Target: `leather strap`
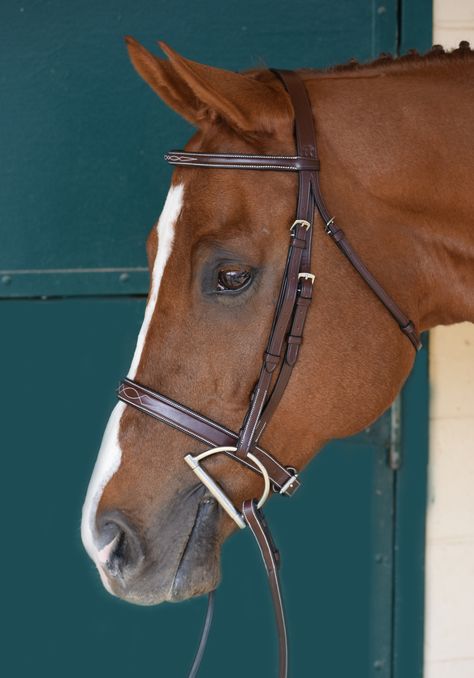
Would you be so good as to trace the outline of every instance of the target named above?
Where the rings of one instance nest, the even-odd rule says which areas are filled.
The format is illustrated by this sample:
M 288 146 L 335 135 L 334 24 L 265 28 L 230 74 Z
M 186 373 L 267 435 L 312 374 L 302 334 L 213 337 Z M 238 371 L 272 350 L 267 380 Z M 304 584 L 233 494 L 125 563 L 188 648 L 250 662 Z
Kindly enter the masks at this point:
M 287 678 L 288 670 L 288 644 L 284 609 L 279 576 L 280 560 L 280 553 L 276 547 L 263 513 L 257 506 L 257 501 L 253 499 L 244 501 L 242 508 L 242 514 L 259 547 L 266 571 L 274 609 L 278 640 L 279 656 L 279 678 Z M 199 644 L 188 678 L 196 678 L 200 667 L 209 636 L 213 615 L 215 595 L 215 591 L 211 591 L 208 596 L 208 606 Z
M 277 627 L 279 654 L 279 678 L 287 678 L 288 670 L 288 645 L 284 610 L 278 571 L 280 564 L 280 555 L 275 545 L 262 511 L 258 509 L 256 500 L 246 500 L 243 504 L 242 512 L 246 522 L 254 536 L 258 544 L 265 567 L 272 597 Z
M 205 619 L 198 647 L 193 662 L 192 666 L 188 675 L 188 678 L 195 678 L 198 674 L 206 648 L 212 623 L 215 604 L 215 589 L 208 594 L 208 602 Z
M 278 375 L 276 368 L 282 365 L 282 351 L 285 341 L 290 339 L 288 329 L 296 308 L 301 274 L 310 274 L 312 233 L 314 210 L 314 203 L 311 187 L 312 176 L 319 168 L 312 109 L 303 81 L 292 71 L 274 71 L 283 83 L 290 96 L 295 115 L 295 135 L 297 152 L 299 156 L 307 158 L 313 162 L 315 166 L 302 169 L 298 174 L 298 195 L 295 224 L 292 228 L 292 236 L 295 240 L 291 242 L 288 261 L 283 278 L 278 302 L 262 366 L 251 404 L 240 433 L 237 453 L 244 458 L 251 449 L 258 429 L 262 433 L 280 400 L 288 382 L 299 351 L 293 351 L 294 360 L 286 364 L 285 370 Z M 273 389 L 272 406 L 266 409 L 266 416 L 262 418 L 263 409 L 267 403 L 272 381 L 276 375 L 276 384 Z M 311 294 L 306 296 L 308 305 L 311 301 Z
M 286 350 L 283 364 L 277 378 L 271 394 L 267 402 L 257 425 L 255 433 L 255 440 L 257 443 L 259 439 L 278 406 L 282 398 L 299 355 L 299 351 L 303 340 L 303 333 L 304 327 L 312 297 L 313 289 L 313 281 L 310 279 L 303 279 L 299 288 L 296 301 L 296 306 L 291 327 L 287 339 Z
M 237 446 L 238 435 L 214 421 L 136 382 L 126 378 L 120 383 L 117 393 L 118 398 L 122 401 L 211 447 Z M 277 491 L 290 496 L 299 488 L 300 482 L 292 470 L 287 469 L 261 447 L 254 445 L 251 451 L 261 462 L 266 468 Z M 243 459 L 230 452 L 226 452 L 227 455 L 239 461 L 255 472 L 260 473 L 259 469 L 248 459 Z
M 252 400 L 239 437 L 237 454 L 244 459 L 252 447 L 257 426 L 261 416 L 262 410 L 267 400 L 273 378 L 277 374 L 276 369 L 281 365 L 283 347 L 286 339 L 290 322 L 295 309 L 300 275 L 302 265 L 303 253 L 310 245 L 308 232 L 312 227 L 296 222 L 291 233 L 289 254 L 272 327 L 258 380 L 254 390 Z
M 405 334 L 417 351 L 422 348 L 421 338 L 417 332 L 414 324 L 370 272 L 348 241 L 344 231 L 337 224 L 335 218 L 330 218 L 320 193 L 318 195 L 319 185 L 319 180 L 314 186 L 318 209 L 326 225 L 325 231 L 329 235 L 372 291 L 382 303 L 399 325 L 400 330 Z
M 250 169 L 284 171 L 300 171 L 305 170 L 314 171 L 319 169 L 319 161 L 311 158 L 299 156 L 280 156 L 233 154 L 224 154 L 194 153 L 178 150 L 176 151 L 170 151 L 164 155 L 164 159 L 170 164 L 174 165 L 199 167 L 237 169 Z

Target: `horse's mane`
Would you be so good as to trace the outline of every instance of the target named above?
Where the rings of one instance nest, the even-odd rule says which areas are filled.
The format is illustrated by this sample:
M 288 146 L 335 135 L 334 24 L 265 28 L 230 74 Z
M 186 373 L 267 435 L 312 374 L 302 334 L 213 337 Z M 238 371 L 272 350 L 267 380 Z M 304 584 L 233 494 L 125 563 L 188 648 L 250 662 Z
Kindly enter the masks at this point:
M 444 63 L 452 63 L 464 58 L 469 60 L 474 58 L 474 51 L 470 46 L 469 41 L 461 41 L 458 48 L 452 50 L 446 51 L 443 46 L 438 44 L 433 46 L 428 52 L 421 54 L 415 49 L 409 50 L 406 54 L 396 57 L 389 53 L 382 53 L 375 59 L 369 62 L 363 63 L 359 63 L 355 58 L 346 63 L 341 65 L 332 66 L 322 71 L 321 70 L 305 69 L 306 72 L 321 73 L 336 73 L 355 72 L 389 67 L 396 67 L 405 65 L 414 66 L 421 66 L 435 62 Z
M 415 68 L 423 68 L 429 65 L 454 65 L 474 60 L 474 52 L 468 41 L 461 41 L 458 48 L 447 50 L 441 45 L 435 44 L 428 52 L 421 54 L 413 48 L 405 54 L 396 57 L 389 53 L 382 53 L 375 59 L 369 62 L 360 63 L 354 58 L 344 64 L 331 66 L 325 69 L 317 68 L 302 68 L 298 72 L 309 79 L 331 77 L 356 77 L 360 74 L 362 78 L 366 75 L 374 76 L 378 73 L 390 71 L 401 72 Z M 272 79 L 267 65 L 262 63 L 260 66 L 243 73 L 262 81 L 268 81 Z

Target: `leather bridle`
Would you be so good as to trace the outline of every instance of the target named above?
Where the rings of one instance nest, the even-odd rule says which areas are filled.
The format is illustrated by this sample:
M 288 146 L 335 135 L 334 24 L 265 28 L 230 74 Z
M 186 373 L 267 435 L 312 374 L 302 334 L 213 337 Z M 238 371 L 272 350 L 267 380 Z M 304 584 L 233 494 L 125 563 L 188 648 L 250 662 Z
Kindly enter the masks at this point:
M 327 210 L 320 192 L 319 175 L 320 165 L 317 152 L 311 104 L 304 83 L 294 71 L 274 70 L 275 74 L 282 82 L 290 97 L 294 111 L 296 156 L 249 155 L 171 151 L 164 157 L 171 165 L 221 169 L 285 171 L 298 173 L 298 195 L 295 221 L 289 230 L 289 248 L 271 329 L 257 382 L 251 395 L 249 407 L 238 434 L 210 419 L 130 379 L 123 379 L 117 395 L 124 402 L 206 444 L 210 449 L 195 456 L 188 454 L 184 459 L 222 507 L 240 528 L 249 527 L 259 545 L 267 573 L 274 605 L 279 638 L 279 678 L 286 678 L 288 669 L 287 637 L 278 574 L 280 557 L 271 537 L 261 509 L 270 491 L 291 496 L 300 484 L 296 470 L 283 465 L 260 445 L 259 441 L 281 400 L 298 358 L 306 319 L 313 292 L 314 275 L 311 271 L 311 253 L 313 222 L 316 208 L 324 222 L 325 232 L 336 244 L 395 320 L 417 351 L 422 347 L 415 326 L 373 276 L 347 241 L 345 234 Z M 244 501 L 241 512 L 237 510 L 222 489 L 200 464 L 202 458 L 222 452 L 261 474 L 266 484 L 260 500 L 250 499 Z M 211 597 L 202 640 L 190 676 L 196 675 L 209 629 L 213 597 Z

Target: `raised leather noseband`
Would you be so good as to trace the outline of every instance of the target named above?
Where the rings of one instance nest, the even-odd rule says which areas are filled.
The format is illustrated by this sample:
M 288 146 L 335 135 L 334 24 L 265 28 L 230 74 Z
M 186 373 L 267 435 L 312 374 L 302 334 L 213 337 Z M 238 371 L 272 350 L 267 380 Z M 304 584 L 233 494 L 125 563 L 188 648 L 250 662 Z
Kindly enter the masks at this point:
M 126 378 L 119 385 L 118 398 L 151 416 L 185 433 L 212 448 L 219 447 L 236 447 L 238 439 L 238 435 L 225 427 L 183 405 Z M 292 471 L 283 466 L 273 457 L 261 447 L 254 445 L 251 451 L 260 461 L 264 465 L 275 488 L 284 494 L 291 495 L 301 484 Z M 224 453 L 235 459 L 256 472 L 260 473 L 259 469 L 251 460 L 239 458 L 236 454 L 230 451 Z
M 285 467 L 258 443 L 260 438 L 275 412 L 284 393 L 299 355 L 305 322 L 313 294 L 314 275 L 311 270 L 311 257 L 313 222 L 316 209 L 320 215 L 327 233 L 395 320 L 417 351 L 421 346 L 421 341 L 413 323 L 374 277 L 348 242 L 344 232 L 327 210 L 320 191 L 319 176 L 320 164 L 317 151 L 312 109 L 304 83 L 295 72 L 282 70 L 273 72 L 281 80 L 289 95 L 294 109 L 296 152 L 293 156 L 190 152 L 178 150 L 171 151 L 164 156 L 170 164 L 185 167 L 250 170 L 289 171 L 298 173 L 298 191 L 295 220 L 289 226 L 289 247 L 271 330 L 263 356 L 260 372 L 240 431 L 236 433 L 216 422 L 130 379 L 123 379 L 117 394 L 122 401 L 210 446 L 209 454 L 221 451 L 272 481 L 274 492 L 290 495 L 299 487 L 296 469 Z M 239 527 L 248 525 L 257 540 L 266 568 L 273 599 L 279 638 L 280 678 L 287 677 L 287 638 L 278 575 L 279 557 L 261 510 L 254 499 L 244 502 L 241 513 L 234 508 L 225 493 L 197 462 L 204 454 L 195 457 L 187 455 L 186 461 Z M 201 644 L 191 675 L 196 675 L 203 649 Z M 206 622 L 205 632 L 206 638 L 209 626 Z

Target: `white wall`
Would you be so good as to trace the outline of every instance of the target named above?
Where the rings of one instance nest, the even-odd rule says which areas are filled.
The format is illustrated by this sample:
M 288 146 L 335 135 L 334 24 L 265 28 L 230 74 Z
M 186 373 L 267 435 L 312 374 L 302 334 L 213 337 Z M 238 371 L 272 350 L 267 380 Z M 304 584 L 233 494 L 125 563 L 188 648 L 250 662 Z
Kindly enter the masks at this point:
M 474 678 L 474 324 L 463 323 L 449 328 L 438 328 L 431 333 L 430 355 L 431 405 L 430 481 L 427 534 L 425 665 L 425 678 Z
M 430 408 L 430 482 L 427 530 L 426 573 L 425 678 L 474 678 L 474 324 L 463 323 L 452 327 L 438 328 L 431 333 L 430 358 L 431 403 Z M 474 47 L 474 0 L 434 0 L 434 29 L 433 42 L 449 48 L 456 47 L 461 40 L 469 40 Z
M 457 47 L 461 40 L 469 40 L 474 47 L 474 0 L 434 0 L 433 7 L 434 11 L 433 40 L 433 44 L 441 44 L 445 47 L 450 48 Z

